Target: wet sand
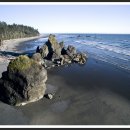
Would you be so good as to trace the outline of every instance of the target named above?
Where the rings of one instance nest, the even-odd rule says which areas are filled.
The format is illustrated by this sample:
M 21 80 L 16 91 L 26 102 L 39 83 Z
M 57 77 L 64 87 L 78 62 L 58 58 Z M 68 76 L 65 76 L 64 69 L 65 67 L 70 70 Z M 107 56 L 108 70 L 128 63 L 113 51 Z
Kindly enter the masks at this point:
M 16 109 L 20 110 L 26 115 L 30 122 L 28 123 L 31 125 L 130 125 L 130 95 L 129 97 L 130 90 L 130 76 L 129 74 L 111 66 L 109 64 L 93 60 L 94 59 L 89 59 L 85 66 L 80 66 L 76 64 L 68 67 L 60 67 L 56 69 L 52 69 L 48 71 L 48 79 L 47 84 L 49 84 L 49 89 L 55 93 L 54 99 L 50 100 L 45 98 L 35 103 L 29 104 L 25 106 L 17 108 Z
M 94 59 L 90 56 L 86 64 L 84 65 L 73 64 L 69 66 L 64 66 L 48 70 L 47 92 L 54 92 L 55 94 L 53 99 L 51 100 L 44 98 L 34 103 L 31 103 L 24 106 L 18 107 L 13 107 L 5 104 L 1 102 L 0 105 L 0 124 L 13 125 L 55 125 L 130 125 L 130 74 L 111 65 Z M 3 72 L 6 68 L 4 65 L 0 66 L 0 70 L 4 67 Z

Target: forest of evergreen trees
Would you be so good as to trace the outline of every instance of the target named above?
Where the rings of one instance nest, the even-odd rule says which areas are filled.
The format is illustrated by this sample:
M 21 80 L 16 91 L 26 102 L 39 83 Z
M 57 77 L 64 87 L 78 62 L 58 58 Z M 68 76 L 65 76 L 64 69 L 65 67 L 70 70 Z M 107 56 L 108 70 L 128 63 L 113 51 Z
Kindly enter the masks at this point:
M 33 27 L 21 25 L 15 24 L 10 25 L 5 22 L 1 22 L 0 20 L 0 40 L 6 40 L 10 39 L 23 38 L 27 37 L 38 36 L 39 34 L 38 30 L 33 28 Z

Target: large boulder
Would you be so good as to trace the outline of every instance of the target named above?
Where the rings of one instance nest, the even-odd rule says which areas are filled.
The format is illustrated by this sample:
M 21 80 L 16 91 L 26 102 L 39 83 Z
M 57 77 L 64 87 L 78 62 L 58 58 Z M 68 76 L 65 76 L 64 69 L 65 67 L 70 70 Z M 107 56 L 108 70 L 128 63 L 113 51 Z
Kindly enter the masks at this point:
M 0 80 L 0 99 L 4 102 L 11 105 L 15 105 L 17 106 L 22 105 L 39 100 L 40 99 L 43 97 L 46 89 L 46 87 L 45 83 L 47 79 L 47 72 L 42 65 L 41 65 L 35 60 L 37 60 L 36 56 L 34 59 L 30 59 L 29 57 L 25 56 L 19 56 L 19 57 L 15 59 L 10 62 L 7 68 L 7 71 L 2 74 L 2 78 Z
M 61 51 L 62 49 L 60 45 L 57 41 L 55 37 L 55 35 L 50 34 L 48 40 L 45 44 L 48 46 L 49 54 L 49 58 L 52 59 L 59 59 L 61 54 Z

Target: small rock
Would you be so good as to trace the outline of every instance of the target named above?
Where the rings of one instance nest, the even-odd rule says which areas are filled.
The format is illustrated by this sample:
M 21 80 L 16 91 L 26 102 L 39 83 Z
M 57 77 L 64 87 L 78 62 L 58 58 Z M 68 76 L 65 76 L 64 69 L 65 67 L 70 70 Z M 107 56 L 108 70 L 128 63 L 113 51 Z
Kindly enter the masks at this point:
M 57 65 L 52 65 L 52 67 L 55 67 Z
M 57 61 L 57 64 L 61 64 L 61 62 L 59 61 Z
M 53 99 L 53 97 L 54 95 L 50 93 L 43 96 L 49 99 Z

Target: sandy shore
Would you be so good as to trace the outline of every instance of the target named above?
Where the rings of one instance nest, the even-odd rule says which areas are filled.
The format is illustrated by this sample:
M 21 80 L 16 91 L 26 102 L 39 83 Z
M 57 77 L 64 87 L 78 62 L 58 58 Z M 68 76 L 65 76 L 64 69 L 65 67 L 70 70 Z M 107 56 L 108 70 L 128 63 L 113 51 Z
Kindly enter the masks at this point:
M 0 64 L 7 63 L 5 64 L 9 63 L 10 59 L 12 59 L 16 57 L 9 54 L 16 53 L 17 54 L 18 53 L 22 53 L 17 49 L 18 45 L 19 47 L 21 43 L 37 39 L 43 37 L 47 37 L 47 35 L 41 35 L 39 36 L 31 37 L 23 38 L 15 39 L 5 40 L 4 39 L 3 44 L 4 45 L 0 46 Z
M 4 40 L 3 43 L 4 44 L 0 47 L 0 51 L 16 51 L 16 47 L 19 46 L 20 43 L 28 41 L 37 39 L 41 37 L 45 37 L 42 35 L 34 37 L 22 38 L 16 39 Z
M 67 67 L 65 66 L 60 67 L 53 69 L 48 70 L 47 92 L 54 92 L 55 94 L 53 99 L 51 100 L 44 98 L 34 103 L 31 103 L 24 106 L 16 107 L 10 106 L 1 102 L 0 103 L 0 125 L 45 125 L 104 125 L 130 125 L 130 74 L 111 65 L 94 59 L 90 56 L 86 64 L 82 65 L 74 64 Z M 2 72 L 6 70 L 8 63 L 6 62 L 0 61 L 0 78 Z M 16 44 L 12 44 L 12 49 L 13 47 Z

